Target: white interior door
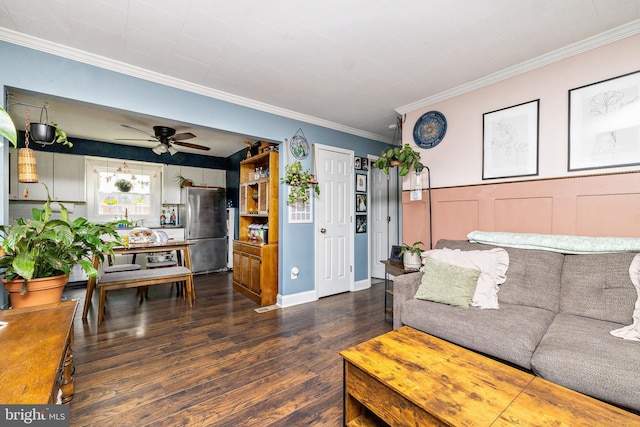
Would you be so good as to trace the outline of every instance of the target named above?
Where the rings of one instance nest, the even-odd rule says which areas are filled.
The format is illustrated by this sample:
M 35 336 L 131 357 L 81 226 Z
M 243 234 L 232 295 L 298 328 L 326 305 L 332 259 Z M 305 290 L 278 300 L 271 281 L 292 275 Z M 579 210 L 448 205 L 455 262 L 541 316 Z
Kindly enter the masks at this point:
M 391 246 L 398 242 L 397 186 L 398 179 L 395 169 L 391 169 L 389 175 L 384 174 L 382 170 L 375 168 L 370 168 L 369 176 L 370 184 L 370 245 L 370 273 L 371 277 L 384 278 L 385 270 L 384 266 L 380 261 L 385 260 L 389 257 Z
M 315 209 L 316 219 L 315 223 L 316 241 L 316 287 L 318 298 L 348 291 L 351 289 L 353 281 L 353 240 L 352 203 L 354 191 L 353 186 L 353 151 L 315 144 L 316 156 L 316 171 L 321 193 L 316 199 Z

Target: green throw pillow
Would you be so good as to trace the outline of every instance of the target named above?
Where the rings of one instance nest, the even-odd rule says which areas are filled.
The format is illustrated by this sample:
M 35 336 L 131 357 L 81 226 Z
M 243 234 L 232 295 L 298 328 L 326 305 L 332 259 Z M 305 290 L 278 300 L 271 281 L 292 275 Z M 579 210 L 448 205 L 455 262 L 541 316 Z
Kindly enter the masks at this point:
M 468 307 L 470 304 L 475 291 L 480 273 L 478 269 L 460 267 L 455 265 L 449 264 L 427 257 L 423 268 L 424 274 L 419 287 L 415 296 L 416 299 L 427 300 L 462 307 Z

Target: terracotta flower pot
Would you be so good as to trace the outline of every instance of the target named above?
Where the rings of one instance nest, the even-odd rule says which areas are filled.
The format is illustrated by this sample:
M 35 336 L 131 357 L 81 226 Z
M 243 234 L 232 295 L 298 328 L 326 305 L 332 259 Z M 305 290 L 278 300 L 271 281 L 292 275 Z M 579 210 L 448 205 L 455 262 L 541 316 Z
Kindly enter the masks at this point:
M 27 292 L 24 296 L 19 294 L 23 283 L 23 279 L 16 279 L 7 282 L 3 281 L 5 288 L 10 295 L 11 305 L 14 308 L 20 308 L 58 302 L 61 300 L 64 288 L 68 281 L 68 276 L 63 274 L 58 276 L 28 280 L 27 287 Z
M 397 160 L 393 160 L 389 163 L 393 166 L 399 166 L 403 164 L 399 161 Z

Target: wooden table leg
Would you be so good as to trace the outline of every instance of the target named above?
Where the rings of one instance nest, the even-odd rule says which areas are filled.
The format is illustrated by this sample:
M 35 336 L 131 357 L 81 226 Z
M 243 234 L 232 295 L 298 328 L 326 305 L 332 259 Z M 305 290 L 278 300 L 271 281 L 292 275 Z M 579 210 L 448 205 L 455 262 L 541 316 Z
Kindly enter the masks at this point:
M 69 342 L 67 348 L 63 368 L 62 382 L 60 387 L 61 395 L 61 404 L 68 404 L 73 398 L 75 387 L 73 375 L 74 371 L 72 345 L 73 347 L 73 329 L 70 329 Z
M 193 272 L 192 268 L 190 252 L 189 246 L 185 246 L 184 249 L 184 266 Z M 192 300 L 189 301 L 190 305 L 195 301 L 196 296 L 194 282 L 192 276 L 191 281 L 191 294 Z M 187 288 L 189 286 L 188 282 L 187 284 Z
M 99 297 L 98 318 L 98 325 L 99 327 L 102 322 L 104 317 L 105 304 L 106 298 L 106 290 L 103 288 L 101 288 L 99 293 Z
M 95 288 L 96 278 L 88 278 L 84 305 L 82 319 L 86 319 L 87 317 L 89 306 L 91 305 L 93 292 Z M 97 270 L 100 264 L 98 256 L 93 256 L 93 267 Z

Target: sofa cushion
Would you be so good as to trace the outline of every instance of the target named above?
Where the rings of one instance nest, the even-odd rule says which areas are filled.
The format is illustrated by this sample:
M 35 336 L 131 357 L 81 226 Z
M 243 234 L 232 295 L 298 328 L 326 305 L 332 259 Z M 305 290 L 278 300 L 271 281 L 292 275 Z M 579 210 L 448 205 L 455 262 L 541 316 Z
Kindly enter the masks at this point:
M 506 280 L 500 287 L 498 298 L 501 307 L 503 303 L 517 304 L 525 306 L 536 307 L 558 312 L 559 308 L 560 280 L 562 270 L 564 255 L 557 253 L 544 251 L 512 248 L 505 248 L 509 256 L 509 267 Z M 485 250 L 495 248 L 495 246 L 481 244 L 458 240 L 441 240 L 437 242 L 436 248 L 445 248 L 467 250 Z
M 552 311 L 534 307 L 529 307 L 505 303 L 500 305 L 500 310 L 484 310 L 477 308 L 463 308 L 421 300 L 412 299 L 404 302 L 400 314 L 402 323 L 472 350 L 496 357 L 527 369 L 531 369 L 530 360 L 537 346 L 555 315 Z
M 566 387 L 615 404 L 640 411 L 640 365 L 637 360 L 640 349 L 638 342 L 622 340 L 610 335 L 609 330 L 622 326 L 618 323 L 608 322 L 564 313 L 556 316 L 533 356 L 531 363 L 534 372 L 541 377 Z
M 477 285 L 470 305 L 476 307 L 491 309 L 499 309 L 498 295 L 499 285 L 504 283 L 509 265 L 509 259 L 508 254 L 503 248 L 495 248 L 487 250 L 482 250 L 462 251 L 458 249 L 443 248 L 430 250 L 422 254 L 425 263 L 428 257 L 444 262 L 468 268 L 474 268 L 480 270 L 480 275 L 477 281 Z
M 421 280 L 421 284 L 416 293 L 415 298 L 462 307 L 468 307 L 471 302 L 477 283 L 480 271 L 476 269 L 462 267 L 455 265 L 442 262 L 429 257 L 425 260 L 425 264 L 422 268 L 423 275 Z
M 600 320 L 628 325 L 632 323 L 633 312 L 638 295 L 630 279 L 629 268 L 636 253 L 619 253 L 615 254 L 566 255 L 563 268 L 560 301 L 560 312 L 578 315 Z

